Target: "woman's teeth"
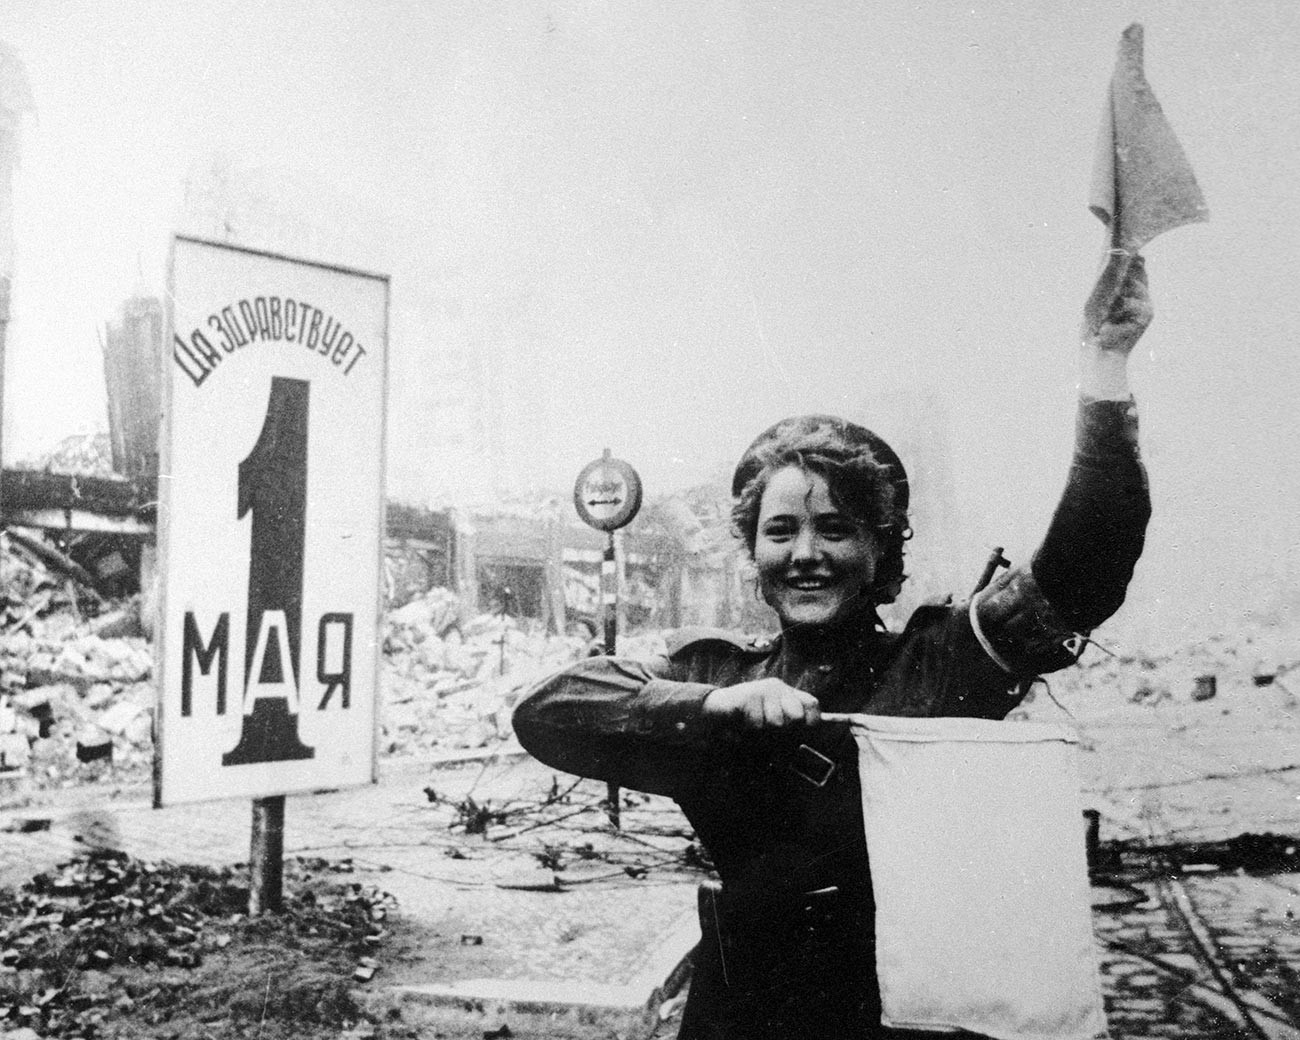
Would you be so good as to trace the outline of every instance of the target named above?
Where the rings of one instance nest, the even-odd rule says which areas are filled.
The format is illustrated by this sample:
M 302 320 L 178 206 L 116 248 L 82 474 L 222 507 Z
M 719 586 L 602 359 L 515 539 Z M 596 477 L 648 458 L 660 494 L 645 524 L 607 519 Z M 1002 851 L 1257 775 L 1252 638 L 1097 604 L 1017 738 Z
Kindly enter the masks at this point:
M 801 590 L 815 590 L 825 588 L 831 584 L 830 578 L 801 578 L 787 581 L 787 585 L 793 588 Z

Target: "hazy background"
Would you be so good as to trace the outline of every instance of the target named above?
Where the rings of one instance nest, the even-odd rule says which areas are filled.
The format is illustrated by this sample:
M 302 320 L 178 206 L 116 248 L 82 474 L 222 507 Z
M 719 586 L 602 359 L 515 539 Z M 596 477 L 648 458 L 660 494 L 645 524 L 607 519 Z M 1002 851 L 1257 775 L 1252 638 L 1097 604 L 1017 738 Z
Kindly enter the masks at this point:
M 1162 640 L 1208 632 L 1251 607 L 1275 613 L 1293 608 L 1297 568 L 1297 259 L 1300 255 L 1300 8 L 1290 0 L 867 3 L 661 2 L 385 2 L 4 0 L 0 36 L 24 61 L 38 111 L 25 123 L 15 197 L 16 262 L 4 408 L 6 462 L 35 455 L 67 433 L 106 427 L 98 331 L 131 292 L 162 293 L 168 237 L 178 229 L 392 275 L 388 488 L 395 498 L 435 505 L 488 500 L 498 489 L 569 488 L 579 468 L 607 446 L 638 468 L 652 496 L 722 475 L 757 431 L 791 412 L 842 412 L 898 442 L 942 445 L 962 521 L 949 537 L 968 587 L 991 543 L 1022 559 L 1041 533 L 1063 477 L 1073 425 L 1075 327 L 1105 239 L 1085 205 L 1095 135 L 1120 33 L 1131 20 L 1145 24 L 1147 74 L 1200 179 L 1212 221 L 1168 233 L 1146 249 L 1158 316 L 1132 365 L 1156 507 L 1147 553 L 1123 619 L 1132 639 Z

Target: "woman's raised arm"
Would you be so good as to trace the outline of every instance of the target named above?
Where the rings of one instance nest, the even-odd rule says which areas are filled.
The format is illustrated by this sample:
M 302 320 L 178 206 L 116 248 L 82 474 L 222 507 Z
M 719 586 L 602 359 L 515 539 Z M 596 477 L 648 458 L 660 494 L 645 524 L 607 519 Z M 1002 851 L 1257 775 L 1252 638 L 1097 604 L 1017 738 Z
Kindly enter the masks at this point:
M 1065 488 L 1046 535 L 1029 567 L 1012 568 L 976 598 L 971 615 L 978 636 L 995 659 L 1011 672 L 1030 674 L 1061 668 L 1076 660 L 1082 644 L 1074 636 L 1085 635 L 1120 608 L 1143 546 L 1151 507 L 1147 479 L 1138 448 L 1136 407 L 1130 395 L 1127 377 L 1127 358 L 1153 317 L 1142 257 L 1134 257 L 1115 296 L 1097 320 L 1085 322 L 1080 351 L 1080 399 L 1074 456 Z

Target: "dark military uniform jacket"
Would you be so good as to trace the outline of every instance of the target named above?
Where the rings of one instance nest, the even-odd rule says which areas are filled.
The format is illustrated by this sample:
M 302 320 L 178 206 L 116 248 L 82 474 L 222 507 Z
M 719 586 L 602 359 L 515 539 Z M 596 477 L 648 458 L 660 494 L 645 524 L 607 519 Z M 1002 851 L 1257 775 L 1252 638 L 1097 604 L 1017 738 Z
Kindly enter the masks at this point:
M 972 602 L 920 607 L 900 634 L 886 631 L 872 610 L 811 631 L 785 634 L 770 642 L 748 641 L 712 630 L 683 633 L 670 642 L 668 656 L 648 663 L 608 656 L 586 659 L 537 686 L 517 708 L 513 723 L 521 741 L 538 759 L 566 771 L 674 798 L 711 855 L 722 885 L 701 890 L 701 936 L 680 1037 L 882 1037 L 874 969 L 872 901 L 853 738 L 844 723 L 744 733 L 704 715 L 703 700 L 715 689 L 771 676 L 817 696 L 823 711 L 888 715 L 1002 718 L 1018 703 L 1025 679 L 1074 663 L 1085 635 L 1119 606 L 1141 548 L 1149 504 L 1131 402 L 1085 402 L 1080 409 L 1075 455 L 1068 483 L 1045 540 L 1030 565 L 1006 571 Z

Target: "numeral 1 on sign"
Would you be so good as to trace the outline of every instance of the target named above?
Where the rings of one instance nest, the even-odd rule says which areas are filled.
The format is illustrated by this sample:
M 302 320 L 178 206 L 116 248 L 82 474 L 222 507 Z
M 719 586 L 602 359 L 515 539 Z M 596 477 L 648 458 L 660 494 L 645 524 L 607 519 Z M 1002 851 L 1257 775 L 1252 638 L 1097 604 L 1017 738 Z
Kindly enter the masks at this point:
M 310 385 L 308 381 L 273 376 L 265 421 L 255 446 L 239 465 L 237 516 L 251 515 L 243 722 L 239 744 L 222 758 L 223 766 L 313 758 L 314 750 L 300 742 L 297 726 L 298 722 L 302 606 L 306 519 L 307 445 Z

